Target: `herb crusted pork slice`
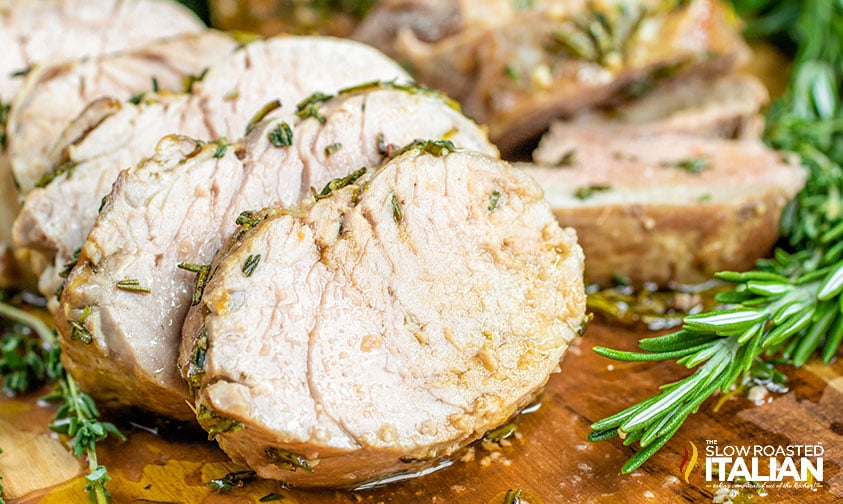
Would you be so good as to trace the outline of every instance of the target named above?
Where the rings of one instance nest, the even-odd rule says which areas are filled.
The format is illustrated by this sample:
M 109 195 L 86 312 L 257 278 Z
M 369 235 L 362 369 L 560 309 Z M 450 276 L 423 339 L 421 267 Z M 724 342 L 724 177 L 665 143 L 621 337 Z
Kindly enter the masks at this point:
M 182 358 L 182 373 L 194 385 L 198 420 L 235 461 L 247 463 L 262 477 L 278 479 L 295 486 L 346 486 L 432 465 L 509 419 L 537 396 L 582 325 L 584 315 L 583 256 L 572 230 L 559 227 L 536 182 L 507 163 L 481 154 L 422 143 L 355 179 L 340 180 L 332 191 L 288 210 L 272 209 L 248 214 L 245 223 L 211 265 L 200 303 L 192 308 L 182 334 L 189 350 Z
M 779 221 L 786 205 L 804 185 L 806 173 L 780 153 L 770 149 L 758 139 L 722 139 L 676 133 L 635 135 L 630 133 L 609 135 L 597 128 L 578 128 L 560 124 L 558 130 L 548 134 L 533 157 L 542 166 L 523 166 L 542 187 L 561 224 L 575 228 L 588 260 L 585 274 L 588 280 L 608 287 L 620 276 L 638 287 L 648 281 L 661 286 L 696 283 L 708 280 L 716 271 L 749 269 L 770 250 L 778 237 Z
M 320 94 L 302 102 L 298 113 L 277 116 L 251 128 L 249 135 L 233 146 L 224 141 L 205 143 L 178 136 L 166 137 L 159 142 L 154 156 L 119 175 L 80 251 L 78 262 L 67 278 L 56 316 L 65 366 L 82 387 L 104 405 L 125 405 L 184 420 L 195 418 L 186 403 L 187 389 L 176 368 L 181 323 L 193 299 L 194 272 L 208 262 L 234 228 L 241 210 L 294 204 L 311 190 L 365 166 L 374 166 L 397 147 L 418 138 L 449 139 L 457 145 L 495 155 L 498 151 L 489 144 L 484 131 L 449 105 L 441 96 L 410 86 L 372 84 L 347 90 L 333 98 Z
M 366 81 L 392 79 L 405 81 L 410 79 L 397 64 L 374 49 L 357 42 L 326 37 L 280 37 L 250 43 L 210 66 L 201 81 L 193 82 L 190 94 L 157 94 L 150 92 L 131 102 L 105 97 L 89 105 L 51 146 L 51 164 L 41 176 L 46 182 L 29 193 L 14 223 L 12 236 L 16 247 L 31 250 L 32 269 L 39 278 L 39 290 L 50 299 L 62 283 L 61 274 L 85 239 L 95 219 L 102 199 L 109 191 L 119 171 L 135 164 L 151 153 L 160 137 L 173 133 L 206 140 L 224 137 L 236 139 L 242 136 L 256 111 L 268 102 L 279 100 L 281 110 L 293 112 L 298 102 L 318 90 L 334 90 Z M 336 71 L 326 72 L 325 68 L 339 61 Z
M 182 92 L 212 64 L 223 59 L 237 47 L 237 43 L 230 35 L 211 30 L 159 40 L 139 48 L 88 58 L 40 62 L 26 75 L 9 111 L 6 152 L 19 189 L 24 195 L 35 187 L 45 185 L 47 178 L 43 179 L 53 164 L 69 161 L 59 158 L 62 152 L 50 152 L 66 127 L 94 100 L 106 97 L 119 101 L 126 101 L 140 93 L 154 90 L 161 91 Z M 75 136 L 84 136 L 85 130 L 75 132 Z

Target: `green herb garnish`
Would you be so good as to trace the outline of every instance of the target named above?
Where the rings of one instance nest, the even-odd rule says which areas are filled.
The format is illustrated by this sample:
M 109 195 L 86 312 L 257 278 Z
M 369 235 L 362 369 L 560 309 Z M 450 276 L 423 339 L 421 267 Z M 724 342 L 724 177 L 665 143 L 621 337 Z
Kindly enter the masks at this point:
M 324 152 L 326 157 L 329 157 L 336 152 L 342 148 L 342 144 L 338 142 L 336 142 L 329 145 L 324 148 Z
M 498 190 L 494 190 L 489 197 L 489 203 L 487 207 L 488 212 L 494 211 L 498 207 L 500 199 L 501 194 Z
M 124 279 L 116 283 L 116 288 L 127 291 L 140 293 L 147 294 L 151 292 L 150 288 L 143 287 L 137 279 Z
M 241 488 L 247 483 L 257 479 L 257 474 L 253 471 L 247 470 L 228 473 L 222 478 L 210 480 L 206 485 L 211 488 L 214 492 L 224 493 L 232 490 L 236 488 Z
M 88 464 L 85 489 L 94 503 L 106 504 L 111 496 L 106 486 L 110 478 L 105 467 L 98 463 L 96 444 L 110 435 L 125 441 L 124 436 L 113 424 L 99 420 L 100 413 L 91 397 L 80 391 L 76 382 L 66 371 L 60 362 L 60 349 L 55 332 L 46 326 L 38 317 L 6 303 L 0 303 L 0 323 L 3 329 L 0 368 L 4 391 L 14 393 L 26 392 L 48 380 L 55 382 L 54 391 L 41 400 L 61 403 L 49 428 L 54 431 L 69 438 L 69 446 L 76 457 L 84 456 Z
M 289 124 L 285 122 L 280 122 L 272 131 L 268 133 L 269 140 L 272 145 L 279 148 L 286 147 L 292 145 L 293 133 L 292 129 Z
M 268 462 L 289 470 L 294 472 L 300 468 L 306 472 L 311 473 L 314 471 L 308 461 L 304 456 L 285 450 L 273 447 L 267 447 L 265 450 L 265 455 Z
M 666 167 L 679 168 L 691 174 L 698 174 L 705 170 L 710 168 L 710 162 L 708 158 L 704 157 L 695 157 L 676 161 L 664 162 L 663 161 L 662 166 Z
M 252 275 L 252 274 L 257 267 L 261 259 L 261 255 L 259 254 L 248 255 L 242 267 L 242 271 L 247 277 Z
M 580 200 L 586 200 L 590 198 L 597 192 L 603 192 L 611 190 L 611 186 L 606 184 L 591 184 L 593 185 L 583 186 L 578 188 L 575 192 L 575 197 Z
M 709 311 L 684 317 L 681 328 L 671 334 L 639 341 L 640 352 L 625 352 L 596 346 L 598 354 L 624 361 L 673 360 L 696 372 L 662 388 L 659 393 L 607 418 L 594 422 L 589 439 L 596 441 L 622 436 L 626 445 L 637 443 L 641 448 L 621 469 L 626 473 L 635 470 L 671 438 L 689 415 L 697 411 L 704 401 L 717 392 L 726 392 L 737 382 L 742 383 L 775 361 L 800 366 L 814 355 L 829 363 L 839 351 L 843 332 L 843 151 L 838 147 L 843 141 L 843 108 L 840 101 L 843 76 L 843 5 L 836 2 L 750 2 L 759 16 L 750 20 L 750 27 L 785 38 L 797 48 L 789 90 L 768 109 L 765 140 L 775 148 L 796 152 L 810 173 L 805 187 L 786 210 L 780 223 L 783 237 L 772 258 L 760 260 L 754 270 L 746 272 L 720 272 L 715 276 L 732 286 L 714 297 L 722 306 Z M 747 8 L 750 1 L 737 3 Z

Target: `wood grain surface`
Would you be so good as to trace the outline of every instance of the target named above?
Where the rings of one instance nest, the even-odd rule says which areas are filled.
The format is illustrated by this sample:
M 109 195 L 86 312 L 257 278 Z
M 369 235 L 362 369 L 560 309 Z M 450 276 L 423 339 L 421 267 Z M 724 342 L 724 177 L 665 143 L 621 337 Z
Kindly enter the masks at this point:
M 782 367 L 789 377 L 787 393 L 768 394 L 755 403 L 740 394 L 722 401 L 719 396 L 707 401 L 660 452 L 632 474 L 620 475 L 620 467 L 634 451 L 615 440 L 595 444 L 586 441 L 590 423 L 653 393 L 657 386 L 685 375 L 689 371 L 670 363 L 618 363 L 598 356 L 590 350 L 596 344 L 632 350 L 639 338 L 654 335 L 645 329 L 593 323 L 564 359 L 561 372 L 552 377 L 536 409 L 516 419 L 516 435 L 505 440 L 508 446 L 478 445 L 467 450 L 460 459 L 434 473 L 369 490 L 351 491 L 310 491 L 287 489 L 272 481 L 254 481 L 225 494 L 213 493 L 204 483 L 238 469 L 214 444 L 193 433 L 154 429 L 124 422 L 118 424 L 128 435 L 127 442 L 106 441 L 99 450 L 113 480 L 108 484 L 116 503 L 249 503 L 270 496 L 283 503 L 503 503 L 508 489 L 521 489 L 523 501 L 531 504 L 579 502 L 719 502 L 731 492 L 731 502 L 783 502 L 828 503 L 843 500 L 843 364 L 839 359 L 829 367 L 813 362 L 800 369 Z M 70 457 L 59 439 L 45 429 L 53 410 L 37 403 L 37 394 L 26 399 L 0 399 L 0 468 L 5 499 L 10 503 L 86 503 L 82 462 Z M 787 477 L 782 483 L 766 483 L 763 491 L 745 484 L 709 482 L 700 467 L 712 442 L 720 447 L 823 446 L 823 478 L 808 487 Z M 699 461 L 688 472 L 682 462 L 697 448 Z

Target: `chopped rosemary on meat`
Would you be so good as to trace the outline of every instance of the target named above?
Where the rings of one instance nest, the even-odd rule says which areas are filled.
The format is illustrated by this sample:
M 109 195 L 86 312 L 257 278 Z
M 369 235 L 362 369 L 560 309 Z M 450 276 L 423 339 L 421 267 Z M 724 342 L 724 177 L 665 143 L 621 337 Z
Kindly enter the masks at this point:
M 201 301 L 201 297 L 205 287 L 211 276 L 210 264 L 179 263 L 177 267 L 184 270 L 196 273 L 194 284 L 194 288 L 192 296 L 191 305 L 195 306 Z
M 843 334 L 843 232 L 843 150 L 838 148 L 843 136 L 841 96 L 843 85 L 843 4 L 832 2 L 748 2 L 735 1 L 761 18 L 753 18 L 749 26 L 778 26 L 773 31 L 795 45 L 796 53 L 789 89 L 768 109 L 765 139 L 772 147 L 798 153 L 809 174 L 805 187 L 785 211 L 781 221 L 782 240 L 771 258 L 758 261 L 755 269 L 747 272 L 719 272 L 716 277 L 730 284 L 730 288 L 715 295 L 720 307 L 684 317 L 681 328 L 672 333 L 639 341 L 640 352 L 628 352 L 595 346 L 597 354 L 622 361 L 648 361 L 673 360 L 696 372 L 664 387 L 653 396 L 592 424 L 591 440 L 598 441 L 620 436 L 626 446 L 638 443 L 641 449 L 622 466 L 624 474 L 635 470 L 672 438 L 689 415 L 697 411 L 704 401 L 716 393 L 727 394 L 759 369 L 775 362 L 801 366 L 814 355 L 827 364 L 839 354 Z M 784 22 L 776 17 L 787 12 Z
M 273 130 L 268 133 L 268 139 L 273 146 L 280 148 L 287 147 L 292 145 L 293 133 L 291 126 L 285 122 L 280 122 Z
M 201 378 L 205 371 L 204 369 L 207 350 L 207 331 L 204 325 L 200 329 L 200 334 L 195 342 L 193 351 L 188 368 L 187 381 L 192 395 L 199 387 Z
M 78 320 L 68 320 L 68 322 L 71 327 L 71 340 L 76 341 L 76 340 L 81 341 L 86 344 L 90 344 L 93 340 L 93 334 L 86 328 L 84 324 L 90 314 L 90 307 L 85 307 L 82 312 Z
M 273 447 L 267 447 L 264 452 L 268 462 L 285 469 L 294 472 L 300 469 L 311 474 L 314 471 L 309 462 L 304 456 L 297 454 L 293 452 Z
M 32 69 L 32 66 L 30 66 L 13 72 L 8 76 L 12 77 L 22 77 L 28 75 Z
M 342 148 L 342 144 L 340 142 L 336 142 L 329 145 L 324 148 L 324 152 L 326 157 L 329 157 L 336 152 Z
M 411 94 L 421 95 L 435 98 L 441 101 L 454 110 L 459 111 L 461 110 L 459 103 L 440 91 L 422 86 L 416 83 L 400 83 L 393 80 L 389 81 L 372 81 L 347 87 L 340 90 L 337 94 L 342 95 L 368 91 L 375 89 L 389 89 L 401 91 Z M 333 96 L 324 95 L 329 99 Z
M 611 186 L 606 184 L 591 184 L 593 185 L 584 186 L 577 188 L 575 192 L 575 197 L 580 200 L 586 200 L 592 197 L 595 192 L 603 192 L 611 190 Z
M 245 132 L 247 135 L 262 121 L 272 112 L 282 106 L 280 100 L 276 99 L 269 102 L 256 112 L 247 124 Z
M 238 216 L 234 222 L 241 228 L 241 231 L 246 231 L 250 229 L 259 223 L 262 219 L 257 213 L 250 211 L 242 211 Z
M 501 194 L 498 190 L 494 190 L 489 197 L 489 203 L 487 207 L 488 211 L 494 211 L 498 207 Z
M 327 197 L 334 191 L 352 184 L 367 172 L 367 168 L 363 167 L 350 173 L 344 177 L 336 178 L 328 182 L 318 194 L 314 194 L 315 198 L 319 199 Z
M 110 478 L 105 467 L 98 463 L 96 448 L 96 443 L 105 439 L 110 435 L 121 440 L 126 438 L 113 424 L 99 420 L 100 413 L 91 397 L 80 391 L 74 379 L 66 371 L 60 361 L 60 349 L 55 332 L 36 316 L 10 304 L 0 302 L 0 325 L 2 329 L 2 353 L 0 357 L 0 375 L 5 393 L 22 393 L 31 390 L 47 381 L 53 381 L 55 385 L 52 393 L 41 399 L 45 401 L 61 403 L 49 428 L 59 434 L 68 437 L 73 454 L 78 457 L 84 454 L 88 464 L 85 489 L 94 503 L 106 504 L 111 496 L 106 486 Z
M 42 174 L 36 183 L 36 187 L 43 188 L 57 178 L 66 173 L 71 173 L 74 168 L 79 164 L 73 160 L 68 160 L 55 167 L 54 169 Z
M 256 479 L 257 475 L 255 471 L 247 470 L 241 471 L 231 472 L 225 475 L 224 477 L 210 480 L 206 485 L 211 488 L 212 491 L 222 493 L 230 491 L 236 488 L 241 488 L 247 483 Z
M 315 92 L 298 103 L 296 115 L 303 119 L 310 117 L 317 119 L 320 123 L 324 123 L 327 119 L 319 113 L 318 105 L 334 97 L 334 95 L 322 93 L 323 92 Z
M 259 263 L 261 259 L 261 255 L 259 254 L 248 255 L 242 267 L 242 271 L 247 277 L 252 275 Z
M 676 161 L 664 162 L 663 161 L 662 166 L 666 167 L 679 168 L 691 174 L 698 174 L 705 170 L 710 168 L 710 163 L 709 158 L 702 156 L 690 158 Z
M 393 193 L 391 199 L 392 215 L 395 222 L 400 224 L 403 220 L 403 212 L 399 202 Z
M 184 79 L 184 84 L 183 88 L 186 93 L 192 93 L 195 83 L 202 81 L 209 71 L 209 67 L 205 67 L 198 75 L 190 74 L 186 75 Z
M 81 252 L 81 248 L 74 249 L 74 251 L 70 260 L 69 260 L 63 265 L 63 269 L 57 274 L 61 278 L 67 278 L 75 265 Z
M 4 102 L 0 101 L 0 147 L 5 147 L 6 143 L 6 126 L 11 105 L 11 103 Z
M 143 287 L 138 279 L 125 279 L 117 282 L 116 287 L 121 290 L 146 294 L 148 294 L 152 291 L 147 287 Z
M 201 404 L 196 414 L 197 420 L 200 425 L 208 434 L 208 439 L 212 440 L 218 435 L 222 433 L 234 432 L 243 428 L 244 426 L 242 423 L 236 420 L 222 417 Z
M 421 152 L 430 154 L 439 157 L 445 156 L 451 152 L 455 152 L 456 148 L 452 141 L 446 140 L 416 139 L 412 141 L 412 142 L 400 149 L 392 156 L 393 158 L 412 150 L 417 150 Z
M 139 92 L 130 97 L 127 101 L 132 104 L 135 105 L 139 105 L 143 99 L 146 94 L 146 92 Z
M 214 142 L 217 146 L 213 155 L 213 158 L 220 158 L 224 157 L 226 151 L 230 145 L 226 138 L 222 138 Z

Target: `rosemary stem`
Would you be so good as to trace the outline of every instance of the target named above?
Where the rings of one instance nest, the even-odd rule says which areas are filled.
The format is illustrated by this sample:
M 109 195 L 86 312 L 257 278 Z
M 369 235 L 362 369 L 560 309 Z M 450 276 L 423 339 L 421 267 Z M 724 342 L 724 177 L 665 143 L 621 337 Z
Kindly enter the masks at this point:
M 47 349 L 54 348 L 57 344 L 57 339 L 54 333 L 40 318 L 21 309 L 0 301 L 0 316 L 29 327 L 38 335 L 42 342 L 42 345 Z

